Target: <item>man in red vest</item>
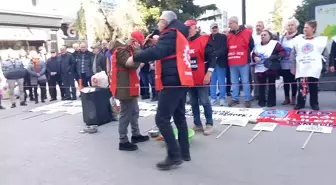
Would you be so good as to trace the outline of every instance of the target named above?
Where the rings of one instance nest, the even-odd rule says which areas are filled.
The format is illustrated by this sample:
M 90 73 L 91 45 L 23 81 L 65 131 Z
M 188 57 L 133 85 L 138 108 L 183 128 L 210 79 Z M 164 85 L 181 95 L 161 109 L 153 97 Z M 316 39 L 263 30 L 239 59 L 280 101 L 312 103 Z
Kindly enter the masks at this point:
M 188 90 L 188 87 L 193 86 L 193 78 L 190 64 L 189 45 L 187 38 L 188 34 L 188 29 L 181 21 L 177 20 L 177 17 L 175 13 L 171 11 L 163 11 L 160 17 L 158 25 L 160 32 L 160 36 L 155 46 L 147 48 L 136 54 L 127 61 L 127 64 L 131 66 L 135 62 L 140 62 L 147 63 L 150 61 L 156 61 L 155 68 L 155 81 L 156 89 L 160 91 L 158 101 L 157 113 L 155 117 L 155 121 L 167 145 L 168 155 L 165 160 L 157 164 L 157 168 L 164 170 L 168 170 L 177 165 L 180 165 L 184 159 L 184 161 L 190 161 L 191 159 L 189 151 L 188 130 L 185 113 L 186 94 Z M 176 140 L 170 121 L 173 116 L 174 122 L 178 130 L 178 144 Z
M 112 50 L 112 59 L 110 90 L 115 98 L 120 101 L 119 133 L 120 142 L 119 145 L 119 150 L 126 151 L 133 151 L 139 149 L 135 143 L 149 141 L 149 136 L 143 136 L 140 134 L 138 122 L 139 114 L 138 98 L 140 89 L 140 82 L 138 74 L 140 63 L 134 63 L 134 65 L 126 66 L 127 59 L 135 53 L 139 52 L 140 48 L 144 41 L 144 37 L 142 32 L 138 31 L 133 31 L 131 35 L 126 44 L 122 43 L 122 41 L 115 41 Z M 132 143 L 129 142 L 127 134 L 129 124 L 131 124 L 132 134 L 131 139 Z
M 212 108 L 209 97 L 209 85 L 212 74 L 216 66 L 216 56 L 214 51 L 210 43 L 211 41 L 210 36 L 206 35 L 201 36 L 198 32 L 197 27 L 197 22 L 193 20 L 186 20 L 185 25 L 189 27 L 189 43 L 190 49 L 191 65 L 195 87 L 190 88 L 189 92 L 191 103 L 195 127 L 194 128 L 195 131 L 200 131 L 204 133 L 204 135 L 210 135 L 213 129 Z M 200 116 L 199 102 L 203 107 L 206 120 L 206 126 L 204 130 Z
M 254 47 L 254 43 L 251 30 L 247 29 L 243 26 L 239 26 L 237 17 L 231 17 L 229 20 L 230 31 L 228 35 L 228 64 L 230 68 L 231 79 L 232 85 L 232 99 L 229 103 L 230 108 L 231 107 L 239 104 L 240 97 L 239 94 L 239 78 L 243 85 L 244 96 L 245 106 L 247 108 L 251 107 L 250 76 L 250 54 Z

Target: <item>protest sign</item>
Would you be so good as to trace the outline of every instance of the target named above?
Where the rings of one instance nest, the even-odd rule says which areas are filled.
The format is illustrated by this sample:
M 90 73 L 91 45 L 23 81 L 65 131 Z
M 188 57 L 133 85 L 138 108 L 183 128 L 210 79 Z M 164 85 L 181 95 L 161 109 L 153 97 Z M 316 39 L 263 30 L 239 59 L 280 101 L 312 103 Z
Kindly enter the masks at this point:
M 309 135 L 301 149 L 305 149 L 306 146 L 314 133 L 318 133 L 331 134 L 332 132 L 333 127 L 329 126 L 322 126 L 318 124 L 314 124 L 312 125 L 299 125 L 296 130 L 298 131 L 305 132 L 310 132 L 310 135 Z
M 257 125 L 251 130 L 258 131 L 251 139 L 249 142 L 249 145 L 262 131 L 266 131 L 270 132 L 275 131 L 273 130 L 277 127 L 278 123 L 268 122 L 259 122 L 261 123 L 257 123 Z
M 287 121 L 284 118 L 288 115 L 289 111 L 287 110 L 265 110 L 259 115 L 257 119 L 257 123 L 264 122 L 284 123 Z
M 243 118 L 237 117 L 225 117 L 225 115 L 222 119 L 221 123 L 219 124 L 224 125 L 229 125 L 215 138 L 217 139 L 221 137 L 226 131 L 233 126 L 237 126 L 244 127 L 248 124 L 249 120 L 249 118 L 247 117 Z
M 330 126 L 335 127 L 336 125 L 336 111 L 309 111 L 301 110 L 299 111 L 293 110 L 289 112 L 289 114 L 284 118 L 284 122 L 281 122 L 281 124 L 284 124 L 292 126 L 305 125 L 311 125 L 318 124 L 322 126 Z

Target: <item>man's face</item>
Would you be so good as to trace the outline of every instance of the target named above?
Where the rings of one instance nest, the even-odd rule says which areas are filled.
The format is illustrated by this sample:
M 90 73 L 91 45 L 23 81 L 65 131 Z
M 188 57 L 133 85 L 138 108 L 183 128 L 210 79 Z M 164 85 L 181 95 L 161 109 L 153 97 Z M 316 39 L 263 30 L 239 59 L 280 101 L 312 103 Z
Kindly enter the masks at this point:
M 256 30 L 257 34 L 260 34 L 264 29 L 264 24 L 261 22 L 257 22 L 256 26 Z
M 195 36 L 197 32 L 197 28 L 196 25 L 193 25 L 189 27 L 189 38 Z
M 102 44 L 102 45 L 104 49 L 108 47 L 108 45 L 107 41 L 103 41 Z
M 211 32 L 212 34 L 216 34 L 220 31 L 218 31 L 218 26 L 215 26 L 211 28 Z
M 163 19 L 160 19 L 157 25 L 158 25 L 158 27 L 159 31 L 163 31 L 167 26 L 167 21 Z
M 61 47 L 63 48 L 60 48 L 60 53 L 63 55 L 67 53 L 65 52 L 67 52 L 65 47 Z
M 52 52 L 51 55 L 51 57 L 56 57 L 56 53 L 54 52 Z
M 87 47 L 86 44 L 81 44 L 80 47 L 81 52 L 86 52 L 87 51 Z
M 288 33 L 295 33 L 297 31 L 297 27 L 295 23 L 292 21 L 293 22 L 288 22 L 287 27 L 286 28 Z
M 73 44 L 73 49 L 76 51 L 80 50 L 79 49 L 79 45 L 77 44 Z
M 100 49 L 98 48 L 94 48 L 92 52 L 95 54 L 98 54 L 100 51 Z
M 230 20 L 229 21 L 229 26 L 230 30 L 238 30 L 239 27 L 237 22 Z

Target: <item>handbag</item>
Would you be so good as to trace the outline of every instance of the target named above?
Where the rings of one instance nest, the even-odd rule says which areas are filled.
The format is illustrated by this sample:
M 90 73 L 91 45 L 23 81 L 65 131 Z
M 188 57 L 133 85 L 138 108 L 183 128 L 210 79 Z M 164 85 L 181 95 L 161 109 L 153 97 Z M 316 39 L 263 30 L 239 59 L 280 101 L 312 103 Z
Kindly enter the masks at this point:
M 281 69 L 281 63 L 280 65 L 281 57 L 282 56 L 273 55 L 272 54 L 269 58 L 265 59 L 264 64 L 265 67 L 271 70 L 272 70 L 276 71 Z

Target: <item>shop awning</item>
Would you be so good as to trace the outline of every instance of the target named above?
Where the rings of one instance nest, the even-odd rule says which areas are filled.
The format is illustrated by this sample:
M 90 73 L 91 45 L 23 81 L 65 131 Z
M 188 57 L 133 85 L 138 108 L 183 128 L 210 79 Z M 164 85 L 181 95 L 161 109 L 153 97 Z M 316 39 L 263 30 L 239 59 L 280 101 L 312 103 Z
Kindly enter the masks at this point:
M 32 28 L 18 27 L 0 27 L 0 41 L 11 41 L 15 40 L 34 41 L 44 41 L 49 40 L 49 30 L 45 29 Z

